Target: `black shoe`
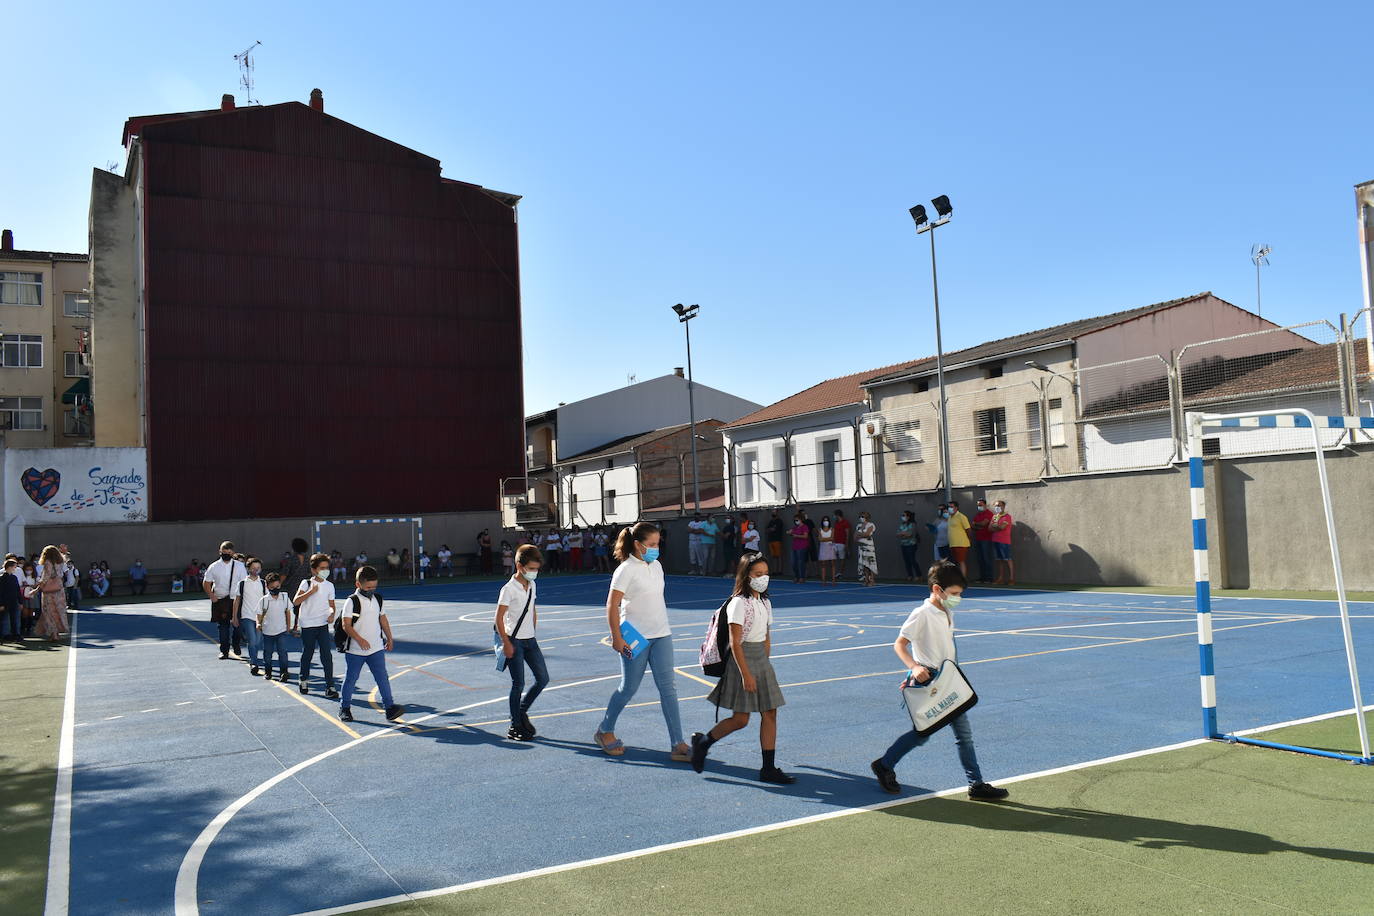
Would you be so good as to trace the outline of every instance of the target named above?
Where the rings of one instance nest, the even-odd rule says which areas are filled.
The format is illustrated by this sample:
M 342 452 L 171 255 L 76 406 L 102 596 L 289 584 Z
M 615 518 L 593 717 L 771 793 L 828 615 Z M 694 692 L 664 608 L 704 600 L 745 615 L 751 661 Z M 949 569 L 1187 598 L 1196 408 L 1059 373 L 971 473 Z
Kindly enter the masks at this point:
M 259 676 L 261 670 L 256 666 L 252 666 L 250 672 L 250 676 Z
M 796 778 L 788 774 L 776 767 L 761 769 L 759 773 L 759 780 L 763 782 L 781 785 L 789 785 L 795 783 Z
M 264 670 L 263 676 L 265 680 L 271 681 L 273 677 L 272 670 L 269 668 Z
M 983 782 L 979 782 L 970 786 L 968 790 L 968 798 L 978 800 L 999 800 L 1007 798 L 1009 794 L 1008 790 Z
M 691 765 L 695 772 L 702 773 L 709 749 L 705 742 L 706 736 L 702 733 L 693 733 L 691 740 Z
M 529 739 L 533 739 L 538 734 L 536 729 L 526 712 L 521 712 L 521 725 L 525 733 Z
M 900 794 L 902 790 L 894 771 L 883 764 L 881 759 L 871 762 L 871 768 L 877 779 L 881 788 L 890 794 Z
M 299 690 L 301 694 L 309 694 L 309 686 L 307 681 L 301 679 L 299 686 Z
M 221 652 L 220 657 L 219 655 L 220 660 L 227 660 L 229 656 L 227 652 Z
M 351 711 L 351 707 L 346 707 L 341 709 L 339 714 L 339 718 L 341 721 L 350 722 L 354 721 L 354 717 Z
M 404 709 L 400 704 L 393 704 L 387 707 L 385 711 L 385 716 L 388 721 L 396 721 L 403 715 Z
M 506 735 L 507 739 L 512 740 L 521 741 L 528 740 L 521 726 L 517 725 L 512 725 L 509 729 Z
M 282 683 L 289 683 L 289 674 L 287 671 L 283 670 L 280 675 L 279 680 Z
M 324 695 L 326 699 L 340 699 L 340 694 L 334 687 L 328 687 Z

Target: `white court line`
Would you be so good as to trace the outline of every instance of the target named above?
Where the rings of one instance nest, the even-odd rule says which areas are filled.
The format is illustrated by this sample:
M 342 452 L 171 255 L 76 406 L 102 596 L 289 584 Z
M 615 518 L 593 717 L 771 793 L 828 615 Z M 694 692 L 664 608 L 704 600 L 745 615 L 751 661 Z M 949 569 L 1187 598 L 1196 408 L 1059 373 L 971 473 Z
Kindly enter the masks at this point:
M 60 739 L 44 910 L 45 916 L 64 916 L 68 913 L 69 897 L 74 747 L 74 712 L 76 692 L 77 629 L 80 612 L 75 611 L 70 615 L 69 652 L 64 701 L 63 721 Z

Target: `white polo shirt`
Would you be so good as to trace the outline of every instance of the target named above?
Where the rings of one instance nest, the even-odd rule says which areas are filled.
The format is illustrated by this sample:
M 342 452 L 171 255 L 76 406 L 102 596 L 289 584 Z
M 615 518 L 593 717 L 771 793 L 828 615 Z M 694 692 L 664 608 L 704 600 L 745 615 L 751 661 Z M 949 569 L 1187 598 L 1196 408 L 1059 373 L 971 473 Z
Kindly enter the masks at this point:
M 612 577 L 611 590 L 624 592 L 620 610 L 620 620 L 629 622 L 646 640 L 671 635 L 664 593 L 664 575 L 662 566 L 659 562 L 649 563 L 632 556 L 619 565 Z
M 918 662 L 934 671 L 946 660 L 958 660 L 951 618 L 928 600 L 911 612 L 901 628 L 900 635 L 911 643 L 911 654 Z
M 331 611 L 329 602 L 335 599 L 335 591 L 333 583 L 328 580 L 320 581 L 312 575 L 303 581 L 297 591 L 297 595 L 307 591 L 317 583 L 319 587 L 318 590 L 298 606 L 297 610 L 299 626 L 303 628 L 328 625 Z
M 260 630 L 264 636 L 277 636 L 289 630 L 289 617 L 290 599 L 283 592 L 274 597 L 268 593 L 258 604 L 258 612 L 261 618 Z
M 239 597 L 241 592 L 242 599 L 239 608 L 240 618 L 256 621 L 255 609 L 259 607 L 263 597 L 267 595 L 267 588 L 262 576 L 255 580 L 250 577 L 244 577 L 235 588 L 233 597 Z
M 225 561 L 221 559 L 214 562 L 207 566 L 202 582 L 211 584 L 213 600 L 220 600 L 224 598 L 236 596 L 238 582 L 246 577 L 246 570 L 243 564 L 235 560 Z
M 359 602 L 359 618 L 352 623 L 354 632 L 369 644 L 369 648 L 365 650 L 360 647 L 356 639 L 350 641 L 349 647 L 346 651 L 349 655 L 367 656 L 384 649 L 384 636 L 381 626 L 381 619 L 385 614 L 371 593 L 356 591 L 353 595 L 343 598 L 339 609 L 341 613 L 347 615 L 351 619 L 354 612 L 352 598 L 357 595 Z
M 506 606 L 506 612 L 504 622 L 507 636 L 512 639 L 521 639 L 536 638 L 536 611 L 537 599 L 536 584 L 531 581 L 528 591 L 514 576 L 503 585 L 498 598 L 498 606 Z M 519 627 L 519 632 L 515 631 L 516 625 L 524 611 L 527 599 L 530 601 L 529 612 Z
M 765 642 L 773 619 L 771 601 L 767 599 L 749 598 L 737 595 L 731 599 L 726 608 L 727 622 L 731 624 L 739 624 L 743 629 L 742 642 L 760 643 Z

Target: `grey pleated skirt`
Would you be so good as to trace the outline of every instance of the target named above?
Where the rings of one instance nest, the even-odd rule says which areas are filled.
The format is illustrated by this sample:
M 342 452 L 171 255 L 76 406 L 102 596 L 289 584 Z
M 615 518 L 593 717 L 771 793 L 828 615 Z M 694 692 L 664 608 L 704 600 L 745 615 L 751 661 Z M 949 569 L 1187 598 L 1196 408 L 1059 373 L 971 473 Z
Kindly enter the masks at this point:
M 765 651 L 765 642 L 743 642 L 742 646 L 746 663 L 756 683 L 756 691 L 752 693 L 745 691 L 738 665 L 731 658 L 720 681 L 708 697 L 708 701 L 721 708 L 737 712 L 756 712 L 779 708 L 786 703 L 772 665 Z

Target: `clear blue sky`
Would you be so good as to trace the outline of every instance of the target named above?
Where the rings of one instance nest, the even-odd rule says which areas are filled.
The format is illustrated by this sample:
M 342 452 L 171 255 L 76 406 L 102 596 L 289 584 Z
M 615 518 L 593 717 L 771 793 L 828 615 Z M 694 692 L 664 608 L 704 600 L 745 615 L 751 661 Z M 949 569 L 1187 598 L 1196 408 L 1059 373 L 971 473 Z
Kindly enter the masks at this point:
M 6 11 L 7 140 L 1 153 L 0 224 L 16 229 L 19 247 L 85 250 L 90 167 L 121 159 L 120 130 L 126 115 L 215 107 L 222 92 L 238 92 L 234 54 L 258 38 L 257 96 L 266 103 L 301 99 L 322 87 L 328 112 L 442 160 L 446 175 L 525 195 L 520 208 L 528 410 L 533 411 L 668 372 L 684 362 L 682 333 L 668 307 L 679 300 L 703 306 L 692 330 L 697 381 L 766 403 L 827 378 L 933 353 L 929 251 L 914 235 L 906 208 L 944 192 L 956 213 L 938 239 L 947 348 L 1205 290 L 1253 308 L 1252 242 L 1275 247 L 1265 278 L 1265 316 L 1291 322 L 1358 311 L 1361 301 L 1352 184 L 1374 177 L 1367 4 L 716 3 L 519 3 L 303 4 L 249 2 L 215 4 L 20 4 Z

